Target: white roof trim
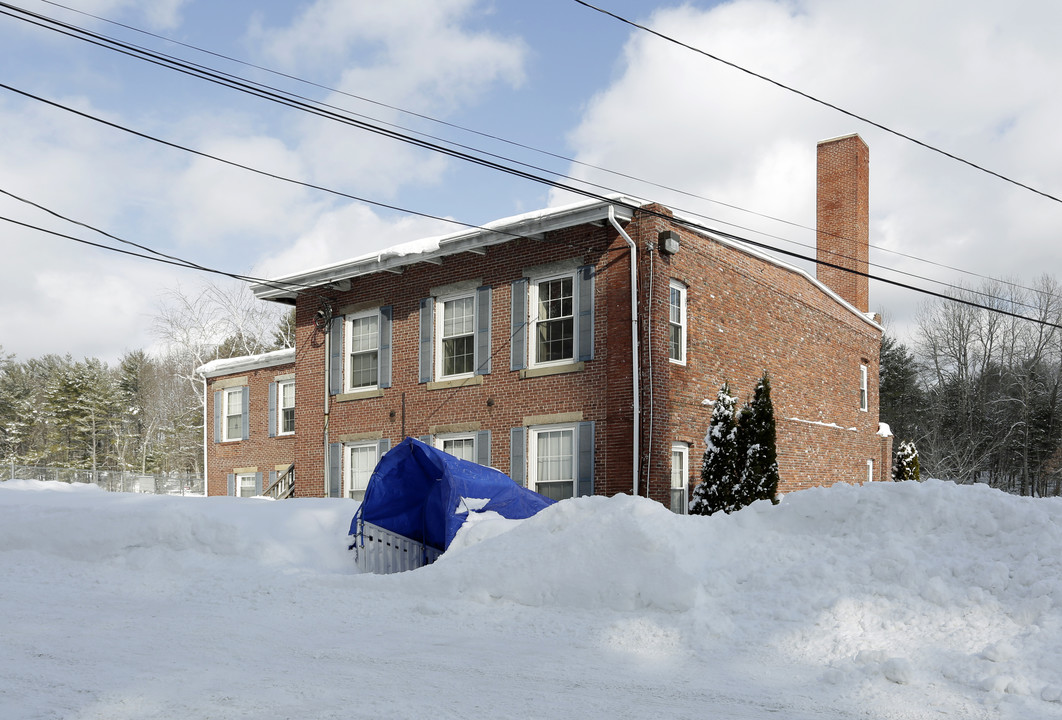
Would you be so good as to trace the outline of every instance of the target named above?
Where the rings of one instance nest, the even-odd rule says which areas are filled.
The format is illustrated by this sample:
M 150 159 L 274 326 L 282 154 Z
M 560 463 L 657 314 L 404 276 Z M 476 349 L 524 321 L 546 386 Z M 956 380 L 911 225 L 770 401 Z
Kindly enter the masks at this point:
M 388 249 L 251 285 L 252 290 L 258 299 L 284 301 L 293 299 L 299 291 L 311 286 L 321 286 L 383 271 L 397 272 L 406 266 L 421 262 L 430 262 L 448 256 L 514 240 L 516 236 L 536 236 L 552 231 L 607 219 L 609 206 L 615 206 L 618 220 L 629 221 L 633 216 L 632 208 L 642 206 L 646 201 L 615 194 L 606 201 L 588 200 L 554 208 L 549 208 L 493 221 L 481 227 L 468 229 L 436 238 L 427 238 L 395 246 Z
M 213 360 L 196 369 L 196 373 L 208 379 L 224 375 L 228 375 L 276 366 L 295 363 L 295 348 L 286 348 L 284 349 L 253 355 Z

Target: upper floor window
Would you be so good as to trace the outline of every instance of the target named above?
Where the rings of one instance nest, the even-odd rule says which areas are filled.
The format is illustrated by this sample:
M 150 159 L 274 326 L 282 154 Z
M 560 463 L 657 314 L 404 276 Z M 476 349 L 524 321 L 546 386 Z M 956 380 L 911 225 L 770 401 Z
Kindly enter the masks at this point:
M 277 420 L 278 435 L 287 435 L 295 432 L 295 380 L 277 382 Z
M 224 389 L 223 396 L 222 425 L 224 441 L 241 440 L 244 436 L 244 424 L 246 419 L 243 412 L 243 394 L 247 388 L 241 387 Z
M 687 348 L 687 312 L 686 308 L 687 292 L 686 286 L 672 279 L 670 283 L 669 304 L 669 359 L 673 362 L 685 365 Z
M 571 275 L 538 281 L 533 284 L 531 290 L 533 354 L 533 364 L 542 364 L 574 361 L 575 329 L 574 279 Z
M 865 365 L 860 365 L 860 411 L 868 411 L 868 367 Z
M 379 382 L 379 314 L 377 310 L 373 310 L 346 317 L 347 333 L 347 357 L 346 390 L 353 390 L 377 387 Z
M 441 299 L 437 302 L 436 314 L 438 325 L 437 336 L 438 340 L 437 353 L 438 360 L 437 377 L 444 378 L 473 375 L 475 368 L 475 343 L 476 319 L 474 295 L 470 294 L 462 297 Z

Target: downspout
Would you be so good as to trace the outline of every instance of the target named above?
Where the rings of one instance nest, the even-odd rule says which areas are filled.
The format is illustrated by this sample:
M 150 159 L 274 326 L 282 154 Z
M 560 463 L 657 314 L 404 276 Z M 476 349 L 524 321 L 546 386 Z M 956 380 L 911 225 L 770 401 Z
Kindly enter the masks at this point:
M 639 496 L 640 434 L 640 391 L 639 378 L 640 372 L 638 339 L 639 335 L 638 320 L 637 250 L 636 245 L 615 218 L 614 206 L 609 204 L 608 213 L 609 221 L 629 246 L 631 260 L 630 269 L 632 328 L 632 381 L 633 403 L 633 461 L 632 466 L 633 482 L 633 496 Z
M 208 477 L 208 452 L 209 442 L 207 413 L 208 415 L 208 379 L 204 374 L 203 379 L 203 462 L 204 496 L 209 496 Z
M 323 447 L 324 469 L 324 497 L 330 497 L 331 479 L 331 467 L 329 449 L 330 388 L 331 370 L 331 323 L 336 320 L 330 317 L 324 331 L 324 349 L 325 353 L 324 362 L 324 380 Z

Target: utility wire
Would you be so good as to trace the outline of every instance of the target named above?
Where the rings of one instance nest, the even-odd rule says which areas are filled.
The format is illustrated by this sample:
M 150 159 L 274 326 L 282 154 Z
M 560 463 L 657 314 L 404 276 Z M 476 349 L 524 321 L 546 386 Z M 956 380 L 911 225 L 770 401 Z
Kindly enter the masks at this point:
M 561 183 L 544 178 L 531 178 L 540 182 L 576 192 L 589 198 L 623 207 L 633 212 L 638 211 L 678 224 L 696 232 L 719 236 L 734 241 L 853 274 L 934 297 L 971 306 L 1050 327 L 1062 329 L 1061 325 L 981 304 L 898 281 L 874 275 L 765 244 L 742 236 L 716 229 L 685 219 L 671 216 L 620 200 L 569 187 Z M 338 195 L 376 206 L 385 207 L 400 213 L 446 221 L 472 228 L 490 230 L 455 220 L 443 218 L 393 205 L 381 203 L 301 181 L 295 180 L 157 138 L 89 114 L 0 83 L 1 88 L 139 137 L 264 176 Z M 99 247 L 99 245 L 45 230 L 43 231 Z M 41 229 L 7 218 L 0 218 L 19 225 Z M 136 253 L 103 246 L 115 251 L 144 257 Z M 147 256 L 152 259 L 173 264 L 182 264 L 164 259 Z M 503 168 L 507 171 L 524 174 L 520 171 Z M 282 287 L 286 284 L 281 282 L 273 285 Z
M 78 27 L 1 1 L 0 6 L 37 18 L 40 22 L 6 12 L 1 13 L 124 54 L 204 79 L 297 109 L 321 115 L 314 110 L 260 94 L 259 89 L 341 112 L 466 150 L 604 190 L 614 192 L 612 188 L 435 136 L 308 98 L 205 66 L 183 60 Z M 332 88 L 188 44 L 72 8 L 50 0 L 41 1 L 108 23 L 233 62 L 440 124 L 610 174 L 813 232 L 813 228 L 727 203 L 580 161 L 417 113 Z M 1008 280 L 994 278 L 875 245 L 869 245 L 874 249 L 1029 291 L 1033 290 Z M 676 207 L 678 211 L 786 243 L 815 250 L 814 246 L 710 216 Z M 916 279 L 959 290 L 967 289 L 957 285 L 872 262 L 874 266 Z M 991 296 L 978 290 L 969 290 L 974 293 Z M 245 85 L 256 86 L 250 91 Z M 409 138 L 395 138 L 408 142 Z
M 1061 198 L 1016 180 L 913 137 L 843 108 L 715 55 L 695 46 L 691 45 L 583 0 L 573 0 L 578 4 L 603 14 L 669 42 L 709 58 L 744 73 L 872 126 L 900 138 L 961 163 L 982 172 L 1056 202 L 1062 203 Z

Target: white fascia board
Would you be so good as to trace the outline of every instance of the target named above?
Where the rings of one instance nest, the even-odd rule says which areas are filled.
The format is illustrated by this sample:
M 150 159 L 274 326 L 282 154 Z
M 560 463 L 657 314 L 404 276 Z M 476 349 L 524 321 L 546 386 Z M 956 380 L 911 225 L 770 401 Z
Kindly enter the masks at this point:
M 196 373 L 207 379 L 233 374 L 288 364 L 295 363 L 295 348 L 286 348 L 259 354 L 213 360 L 197 368 Z
M 525 237 L 537 237 L 549 232 L 607 219 L 609 206 L 614 206 L 617 219 L 628 223 L 633 216 L 633 211 L 645 202 L 626 196 L 610 196 L 608 201 L 592 200 L 554 208 L 540 210 L 491 222 L 480 228 L 475 228 L 436 238 L 428 238 L 400 245 L 371 254 L 264 282 L 251 284 L 251 289 L 259 300 L 291 301 L 299 291 L 312 287 L 317 287 L 379 272 L 400 272 L 404 267 L 420 262 L 430 262 L 466 251 L 473 251 Z

